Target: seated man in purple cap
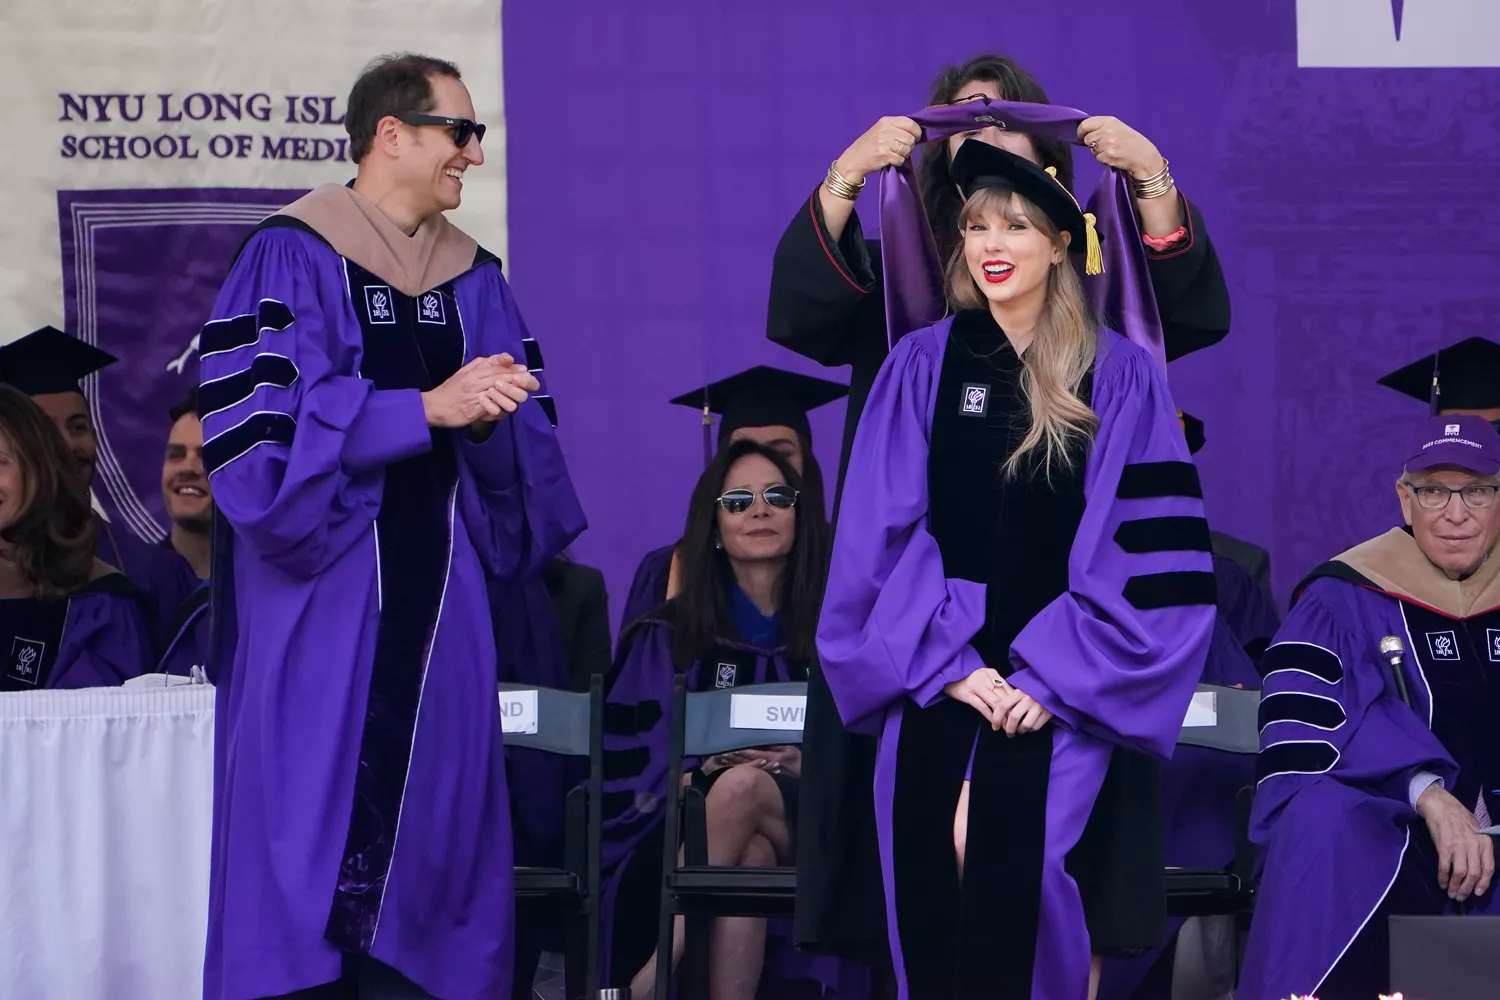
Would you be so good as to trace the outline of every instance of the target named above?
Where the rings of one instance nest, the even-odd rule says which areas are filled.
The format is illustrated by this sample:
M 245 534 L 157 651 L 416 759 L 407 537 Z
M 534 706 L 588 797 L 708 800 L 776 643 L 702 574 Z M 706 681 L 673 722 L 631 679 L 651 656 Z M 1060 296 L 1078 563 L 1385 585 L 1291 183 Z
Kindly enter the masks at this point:
M 1396 488 L 1407 525 L 1365 542 L 1318 568 L 1295 592 L 1293 609 L 1262 662 L 1264 684 L 1260 712 L 1261 748 L 1251 838 L 1264 849 L 1262 874 L 1239 1000 L 1278 1000 L 1290 994 L 1370 998 L 1388 990 L 1388 915 L 1489 912 L 1495 857 L 1491 839 L 1476 832 L 1500 812 L 1500 743 L 1494 728 L 1500 688 L 1490 676 L 1500 669 L 1500 503 L 1500 434 L 1479 415 L 1429 417 L 1415 435 Z

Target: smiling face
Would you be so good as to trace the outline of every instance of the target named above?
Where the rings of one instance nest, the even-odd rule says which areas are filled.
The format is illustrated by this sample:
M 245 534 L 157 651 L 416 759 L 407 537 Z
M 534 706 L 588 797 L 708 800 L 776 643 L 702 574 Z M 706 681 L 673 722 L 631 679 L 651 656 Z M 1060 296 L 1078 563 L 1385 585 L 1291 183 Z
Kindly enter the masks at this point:
M 948 138 L 946 142 L 950 163 L 964 141 L 973 138 L 1016 154 L 1041 165 L 1040 155 L 1030 135 L 1023 133 L 1006 131 L 992 125 L 978 130 L 961 133 Z M 970 80 L 961 85 L 951 100 L 951 104 L 984 97 L 997 101 L 1002 100 L 998 84 L 988 81 Z
M 212 523 L 213 503 L 209 483 L 204 473 L 202 424 L 195 413 L 186 413 L 175 422 L 169 435 L 162 472 L 162 489 L 166 509 L 173 522 L 195 532 L 206 532 Z
M 1034 300 L 1039 310 L 1044 299 L 1051 270 L 1064 259 L 1069 234 L 1056 234 L 1045 215 L 1018 196 L 988 188 L 976 194 L 962 216 L 962 252 L 970 277 L 988 303 L 1011 307 Z
M 729 468 L 721 493 L 736 489 L 748 489 L 757 495 L 749 510 L 738 514 L 729 513 L 719 506 L 717 510 L 717 528 L 724 552 L 732 562 L 749 562 L 786 560 L 795 540 L 796 508 L 779 509 L 767 504 L 760 494 L 770 486 L 786 485 L 781 474 L 774 464 L 763 456 L 751 454 L 740 459 Z
M 85 400 L 80 392 L 68 392 L 39 394 L 31 397 L 33 402 L 49 416 L 61 434 L 76 462 L 86 487 L 91 485 L 97 459 L 98 438 Z
M 411 139 L 400 145 L 398 172 L 400 186 L 423 211 L 424 216 L 458 208 L 461 202 L 464 174 L 469 167 L 485 162 L 481 142 L 477 136 L 471 136 L 463 147 L 456 146 L 452 129 L 436 126 L 400 124 Z M 434 104 L 428 115 L 475 120 L 475 112 L 470 94 L 462 81 L 449 76 L 433 74 L 429 77 Z
M 1493 486 L 1496 482 L 1495 477 L 1482 477 L 1466 470 L 1450 467 L 1440 467 L 1411 474 L 1398 483 L 1397 489 L 1406 523 L 1410 525 L 1419 548 L 1428 559 L 1451 579 L 1465 579 L 1482 565 L 1500 536 L 1500 501 L 1479 509 L 1470 508 L 1461 496 L 1451 495 L 1446 506 L 1440 509 L 1427 509 L 1418 503 L 1413 491 L 1425 487 L 1438 487 L 1451 490 L 1472 486 Z

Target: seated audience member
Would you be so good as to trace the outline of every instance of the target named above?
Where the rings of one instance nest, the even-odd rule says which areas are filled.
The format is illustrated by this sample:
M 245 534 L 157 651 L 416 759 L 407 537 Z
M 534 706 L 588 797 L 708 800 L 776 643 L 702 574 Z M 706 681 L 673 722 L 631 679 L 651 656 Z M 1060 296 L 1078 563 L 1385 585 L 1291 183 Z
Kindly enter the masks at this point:
M 565 554 L 551 560 L 541 572 L 562 644 L 573 690 L 586 691 L 594 674 L 607 674 L 612 657 L 606 582 L 601 570 L 574 561 Z
M 1442 415 L 1465 414 L 1478 416 L 1500 429 L 1500 342 L 1475 335 L 1411 363 L 1378 379 L 1379 383 L 1422 401 L 1430 401 L 1434 412 Z
M 1492 841 L 1475 830 L 1490 817 L 1500 816 L 1500 746 L 1493 737 L 1499 687 L 1491 678 L 1500 659 L 1500 558 L 1495 557 L 1500 530 L 1500 434 L 1479 415 L 1452 415 L 1426 419 L 1413 437 L 1396 490 L 1407 525 L 1352 548 L 1314 571 L 1297 589 L 1289 617 L 1264 657 L 1259 773 L 1251 836 L 1263 849 L 1263 869 L 1239 1000 L 1280 1000 L 1290 994 L 1317 993 L 1326 1000 L 1372 997 L 1387 990 L 1389 915 L 1491 911 Z M 1381 647 L 1401 639 L 1405 654 L 1393 661 Z
M 148 630 L 139 607 L 137 590 L 122 574 L 94 557 L 93 521 L 87 495 L 63 439 L 43 412 L 15 388 L 0 385 L 0 658 L 0 691 L 115 686 L 146 671 L 152 662 Z
M 685 674 L 692 691 L 807 678 L 830 539 L 820 489 L 802 479 L 784 454 L 754 441 L 738 441 L 720 452 L 694 487 L 680 553 L 681 593 L 634 622 L 623 636 L 606 703 L 604 834 L 606 983 L 630 987 L 637 1000 L 653 996 L 662 853 L 662 808 L 669 780 L 691 781 L 706 791 L 709 863 L 718 866 L 791 864 L 801 757 L 797 747 L 783 746 L 725 754 L 692 763 L 688 776 L 667 774 L 671 695 L 675 675 Z M 715 922 L 710 959 L 715 998 L 754 997 L 766 955 L 766 920 L 726 917 Z M 680 920 L 672 960 L 680 958 L 682 944 Z
M 160 608 L 165 626 L 162 633 L 163 654 L 158 668 L 168 673 L 190 675 L 193 666 L 205 666 L 209 637 L 207 608 L 209 592 L 210 550 L 214 511 L 211 488 L 203 467 L 203 435 L 196 388 L 170 411 L 171 423 L 162 472 L 163 504 L 173 524 L 163 546 L 185 561 L 192 571 L 194 587 L 172 606 Z
M 0 348 L 0 381 L 25 393 L 52 419 L 76 461 L 86 492 L 93 484 L 99 439 L 91 410 L 79 384 L 83 379 L 118 361 L 114 356 L 48 325 Z M 197 585 L 190 567 L 170 553 L 137 537 L 127 526 L 112 524 L 99 513 L 93 513 L 95 556 L 125 574 L 145 592 L 153 609 L 152 629 L 163 629 L 168 616 Z
M 704 413 L 705 463 L 711 451 L 710 434 L 711 414 L 721 415 L 716 436 L 718 449 L 737 440 L 754 440 L 781 453 L 821 496 L 824 492 L 821 470 L 813 454 L 808 412 L 846 396 L 849 388 L 841 383 L 760 365 L 670 400 L 672 404 L 696 408 Z M 680 570 L 674 557 L 680 542 L 648 552 L 637 568 L 623 611 L 622 632 L 640 616 L 678 593 Z

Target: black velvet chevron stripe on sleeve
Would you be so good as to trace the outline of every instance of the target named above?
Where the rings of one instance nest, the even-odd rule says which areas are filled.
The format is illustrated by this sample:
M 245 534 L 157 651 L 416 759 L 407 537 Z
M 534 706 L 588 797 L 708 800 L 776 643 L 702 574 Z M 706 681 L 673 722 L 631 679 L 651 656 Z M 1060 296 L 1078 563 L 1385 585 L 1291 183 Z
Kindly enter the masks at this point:
M 1213 573 L 1202 571 L 1176 571 L 1133 576 L 1128 579 L 1123 590 L 1124 597 L 1135 609 L 1144 611 L 1172 607 L 1217 604 L 1217 583 Z
M 1204 518 L 1189 516 L 1166 516 L 1123 521 L 1113 537 L 1125 552 L 1135 554 L 1171 551 L 1211 551 L 1211 539 L 1207 522 Z
M 259 445 L 268 443 L 290 445 L 294 437 L 296 422 L 292 416 L 283 413 L 261 412 L 252 415 L 237 425 L 206 442 L 203 449 L 204 470 L 210 475 Z
M 271 299 L 264 299 L 259 303 L 255 314 L 247 314 L 208 323 L 202 329 L 199 342 L 200 358 L 235 350 L 254 344 L 258 341 L 262 330 L 282 331 L 291 326 L 295 318 L 289 308 L 282 302 Z
M 1264 696 L 1258 708 L 1258 723 L 1261 730 L 1273 724 L 1286 722 L 1297 723 L 1321 730 L 1332 731 L 1342 727 L 1347 720 L 1345 711 L 1339 702 L 1333 698 L 1298 692 L 1274 692 Z
M 541 350 L 536 340 L 528 338 L 523 340 L 523 344 L 525 355 L 525 364 L 529 370 L 535 372 L 544 370 L 544 362 Z
M 1257 757 L 1257 782 L 1279 774 L 1320 774 L 1331 770 L 1339 759 L 1339 751 L 1331 743 L 1324 741 L 1288 741 L 1270 745 L 1263 749 Z
M 543 409 L 548 419 L 551 426 L 555 428 L 558 426 L 558 412 L 554 399 L 550 396 L 545 396 L 540 395 L 532 397 Z
M 249 367 L 234 374 L 205 383 L 200 388 L 199 405 L 201 414 L 208 415 L 227 409 L 247 399 L 261 386 L 288 388 L 296 381 L 299 373 L 295 364 L 287 357 L 275 354 L 258 354 Z
M 1159 462 L 1129 464 L 1123 468 L 1116 498 L 1123 500 L 1181 497 L 1202 498 L 1203 494 L 1197 468 L 1192 462 L 1165 461 Z
M 1330 650 L 1308 643 L 1289 641 L 1269 646 L 1260 662 L 1262 676 L 1267 677 L 1274 672 L 1284 670 L 1296 671 L 1307 674 L 1331 684 L 1342 682 L 1344 672 L 1340 658 Z

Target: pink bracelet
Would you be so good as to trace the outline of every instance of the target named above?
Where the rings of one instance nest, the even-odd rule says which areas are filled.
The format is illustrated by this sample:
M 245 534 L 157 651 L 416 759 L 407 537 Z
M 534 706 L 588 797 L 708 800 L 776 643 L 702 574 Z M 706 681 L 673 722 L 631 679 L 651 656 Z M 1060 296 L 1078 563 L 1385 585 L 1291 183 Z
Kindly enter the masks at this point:
M 1158 238 L 1143 234 L 1142 238 L 1144 243 L 1151 249 L 1158 252 L 1165 252 L 1188 237 L 1188 233 L 1185 225 L 1165 237 Z

